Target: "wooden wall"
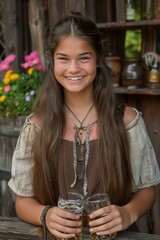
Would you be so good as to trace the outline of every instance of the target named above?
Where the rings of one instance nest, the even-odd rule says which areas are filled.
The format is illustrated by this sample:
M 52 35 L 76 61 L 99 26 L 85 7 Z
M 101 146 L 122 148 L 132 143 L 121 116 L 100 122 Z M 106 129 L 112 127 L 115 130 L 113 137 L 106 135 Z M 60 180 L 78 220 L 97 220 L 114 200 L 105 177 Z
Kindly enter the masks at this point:
M 19 131 L 24 121 L 24 117 L 10 118 L 0 117 L 0 216 L 15 216 L 15 208 L 14 204 L 15 200 L 15 196 L 8 186 L 8 182 L 10 178 L 11 174 L 10 175 L 11 170 L 12 156 L 16 145 L 18 134 L 19 136 Z

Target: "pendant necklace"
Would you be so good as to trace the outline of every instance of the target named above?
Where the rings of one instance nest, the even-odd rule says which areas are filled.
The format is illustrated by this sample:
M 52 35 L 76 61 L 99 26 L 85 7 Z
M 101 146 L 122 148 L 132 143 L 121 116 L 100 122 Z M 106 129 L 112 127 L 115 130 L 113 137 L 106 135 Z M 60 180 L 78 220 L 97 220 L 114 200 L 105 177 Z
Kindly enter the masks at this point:
M 83 128 L 83 123 L 89 114 L 92 109 L 94 105 L 94 102 L 92 105 L 89 109 L 88 111 L 82 120 L 81 122 L 78 118 L 66 103 L 65 104 L 67 108 L 71 113 L 77 120 L 80 124 L 79 131 L 80 134 L 82 134 L 83 130 L 84 126 Z
M 88 191 L 88 187 L 87 170 L 87 164 L 88 166 L 90 148 L 89 145 L 90 128 L 89 124 L 86 128 L 86 137 L 84 142 L 82 145 L 81 139 L 83 131 L 84 125 L 83 127 L 83 123 L 89 114 L 92 109 L 94 105 L 94 102 L 92 105 L 89 109 L 86 114 L 82 120 L 81 122 L 76 115 L 74 113 L 69 107 L 65 102 L 65 104 L 67 108 L 70 112 L 76 119 L 80 124 L 80 126 L 79 128 L 75 126 L 74 140 L 73 143 L 73 154 L 74 160 L 73 164 L 74 172 L 74 179 L 70 186 L 71 186 L 72 189 L 75 185 L 77 181 L 77 164 L 78 166 L 77 148 L 80 148 L 84 146 L 86 150 L 85 149 L 84 158 L 84 175 L 83 192 L 86 197 Z

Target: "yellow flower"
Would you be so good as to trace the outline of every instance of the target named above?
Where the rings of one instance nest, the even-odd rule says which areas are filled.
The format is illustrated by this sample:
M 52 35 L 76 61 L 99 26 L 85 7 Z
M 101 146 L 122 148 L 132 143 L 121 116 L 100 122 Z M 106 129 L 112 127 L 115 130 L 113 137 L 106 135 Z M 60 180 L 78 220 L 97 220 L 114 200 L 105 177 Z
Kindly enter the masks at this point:
M 34 68 L 29 68 L 28 70 L 28 74 L 31 75 L 32 75 L 32 74 L 34 70 Z
M 0 87 L 0 91 L 4 90 L 3 89 L 3 87 Z
M 6 78 L 10 77 L 10 76 L 13 71 L 12 69 L 9 69 L 6 73 L 4 77 L 4 78 L 8 77 Z
M 10 82 L 10 78 L 9 77 L 5 77 L 3 81 L 5 85 L 8 85 Z
M 12 81 L 17 80 L 18 80 L 20 76 L 18 75 L 20 74 L 14 73 L 10 75 L 10 80 L 14 80 Z
M 6 97 L 7 96 L 3 95 L 1 96 L 0 97 L 0 102 L 4 102 L 6 98 Z

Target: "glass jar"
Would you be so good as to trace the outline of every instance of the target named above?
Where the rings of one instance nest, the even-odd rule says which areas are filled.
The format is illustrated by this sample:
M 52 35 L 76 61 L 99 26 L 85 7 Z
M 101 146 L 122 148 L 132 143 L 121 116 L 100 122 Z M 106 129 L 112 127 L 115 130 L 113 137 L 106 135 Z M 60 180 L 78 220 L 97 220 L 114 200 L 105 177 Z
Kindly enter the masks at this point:
M 135 11 L 134 4 L 134 0 L 127 0 L 126 3 L 126 21 L 134 21 L 135 19 Z
M 142 15 L 142 20 L 149 20 L 154 19 L 155 15 L 155 0 L 142 0 L 141 5 L 142 3 L 141 7 Z
M 144 82 L 144 72 L 142 59 L 136 58 L 129 58 L 124 60 L 124 64 L 122 74 L 122 85 L 128 88 L 135 88 L 143 86 Z

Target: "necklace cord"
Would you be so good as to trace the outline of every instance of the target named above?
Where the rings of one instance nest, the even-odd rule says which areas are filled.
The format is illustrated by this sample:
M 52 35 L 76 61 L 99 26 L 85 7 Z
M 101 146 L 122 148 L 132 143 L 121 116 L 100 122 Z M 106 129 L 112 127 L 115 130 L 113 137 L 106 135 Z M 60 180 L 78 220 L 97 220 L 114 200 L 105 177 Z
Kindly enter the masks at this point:
M 78 118 L 67 104 L 65 102 L 65 105 L 67 108 L 71 113 L 77 120 L 80 124 L 80 128 L 83 128 L 83 123 L 89 114 L 92 109 L 94 105 L 94 103 L 93 103 L 87 112 L 82 121 L 81 122 Z
M 77 143 L 78 145 L 77 138 L 77 131 L 78 129 L 78 133 L 82 128 L 83 130 L 83 123 L 89 114 L 92 109 L 94 105 L 94 102 L 91 106 L 84 117 L 82 121 L 81 122 L 78 118 L 66 103 L 65 104 L 67 108 L 71 113 L 77 120 L 80 124 L 80 128 L 75 127 L 74 139 L 73 146 L 73 154 L 74 160 L 73 164 L 74 174 L 74 179 L 70 186 L 71 186 L 72 189 L 75 185 L 77 181 Z M 86 139 L 84 143 L 86 148 L 86 151 L 84 159 L 84 179 L 83 188 L 83 192 L 85 196 L 87 195 L 88 187 L 87 171 L 87 167 L 89 159 L 89 143 L 90 129 L 90 125 L 88 125 L 87 128 L 86 135 Z

